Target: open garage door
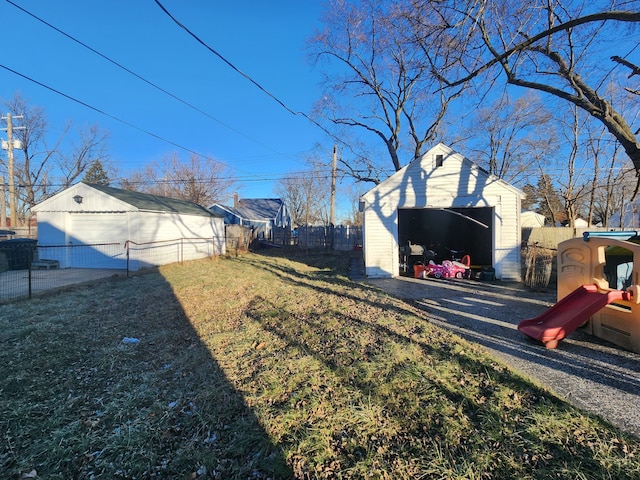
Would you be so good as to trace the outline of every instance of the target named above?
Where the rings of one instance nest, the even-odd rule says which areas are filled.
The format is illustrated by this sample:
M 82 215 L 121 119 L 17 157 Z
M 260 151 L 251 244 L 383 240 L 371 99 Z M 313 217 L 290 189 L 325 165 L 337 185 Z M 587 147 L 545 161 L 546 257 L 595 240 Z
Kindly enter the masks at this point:
M 400 249 L 411 244 L 421 245 L 436 253 L 435 262 L 440 263 L 444 260 L 452 258 L 452 250 L 456 256 L 460 257 L 466 254 L 470 256 L 472 266 L 483 267 L 492 267 L 494 229 L 493 222 L 495 210 L 491 207 L 480 207 L 476 208 L 432 208 L 398 209 L 398 237 Z M 412 255 L 409 259 L 410 265 L 418 261 L 424 261 L 418 256 Z

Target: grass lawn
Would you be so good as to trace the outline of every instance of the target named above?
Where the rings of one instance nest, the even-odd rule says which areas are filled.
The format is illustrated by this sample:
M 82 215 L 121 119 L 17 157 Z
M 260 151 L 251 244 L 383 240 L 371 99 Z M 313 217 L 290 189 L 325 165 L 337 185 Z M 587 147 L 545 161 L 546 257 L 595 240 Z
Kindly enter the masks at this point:
M 574 408 L 457 337 L 432 325 L 427 314 L 372 288 L 347 280 L 348 255 L 314 254 L 287 259 L 272 251 L 267 255 L 248 254 L 238 258 L 211 259 L 161 267 L 158 271 L 0 307 L 0 478 L 81 479 L 321 479 L 640 479 L 640 441 Z

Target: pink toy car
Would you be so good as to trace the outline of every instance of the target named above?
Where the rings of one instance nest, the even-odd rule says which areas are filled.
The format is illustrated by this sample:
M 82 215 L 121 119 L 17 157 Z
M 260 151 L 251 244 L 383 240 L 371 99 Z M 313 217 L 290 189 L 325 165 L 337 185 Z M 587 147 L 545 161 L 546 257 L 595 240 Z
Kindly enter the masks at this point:
M 424 270 L 424 276 L 432 276 L 436 278 L 462 278 L 468 276 L 469 267 L 462 263 L 448 260 L 444 260 L 441 265 L 436 264 L 431 260 Z

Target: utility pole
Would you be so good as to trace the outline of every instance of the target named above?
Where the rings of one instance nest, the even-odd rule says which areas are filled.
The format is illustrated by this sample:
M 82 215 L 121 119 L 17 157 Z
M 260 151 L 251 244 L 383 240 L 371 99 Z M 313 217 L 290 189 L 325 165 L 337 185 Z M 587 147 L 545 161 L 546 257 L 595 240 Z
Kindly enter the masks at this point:
M 8 164 L 8 176 L 9 196 L 10 212 L 11 228 L 17 228 L 17 204 L 14 171 L 14 158 L 13 151 L 16 146 L 14 143 L 13 134 L 13 118 L 11 112 L 1 119 L 6 120 L 7 126 L 6 130 L 7 132 L 7 140 L 6 145 Z M 14 118 L 22 119 L 22 116 L 18 116 Z M 18 127 L 23 129 L 25 127 Z
M 0 229 L 5 229 L 7 225 L 6 222 L 6 187 L 5 183 L 4 176 L 0 176 Z
M 13 133 L 12 116 L 9 112 L 7 115 L 7 139 L 8 171 L 9 193 L 11 228 L 17 228 L 17 223 L 16 199 L 15 188 L 14 167 L 13 144 Z
M 333 250 L 334 246 L 335 220 L 335 208 L 336 186 L 337 155 L 337 145 L 334 145 L 333 149 L 332 168 L 331 184 L 330 207 L 330 242 L 331 250 Z

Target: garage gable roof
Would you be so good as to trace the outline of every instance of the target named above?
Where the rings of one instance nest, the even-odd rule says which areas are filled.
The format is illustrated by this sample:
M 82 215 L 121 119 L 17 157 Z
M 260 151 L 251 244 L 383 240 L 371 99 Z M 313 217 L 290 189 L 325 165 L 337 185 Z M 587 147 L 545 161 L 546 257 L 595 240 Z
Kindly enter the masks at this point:
M 85 184 L 90 187 L 100 191 L 135 207 L 139 210 L 184 214 L 202 216 L 218 216 L 209 210 L 197 204 L 183 200 L 149 194 L 140 192 L 125 190 L 97 184 Z
M 465 170 L 470 171 L 485 184 L 492 184 L 497 185 L 521 197 L 524 197 L 524 192 L 483 169 L 473 162 L 443 143 L 439 143 L 423 155 L 418 157 L 364 194 L 361 198 L 366 199 L 376 194 L 404 184 L 404 179 L 417 170 L 427 173 L 424 181 L 432 175 L 441 166 L 436 165 L 434 159 L 441 154 L 443 164 L 450 165 L 451 162 L 459 162 L 459 172 Z
M 80 182 L 33 207 L 33 212 L 44 211 L 84 211 L 105 212 L 132 210 L 155 212 L 163 212 L 187 215 L 214 217 L 221 217 L 202 206 L 187 201 L 144 193 L 125 190 L 102 185 Z M 80 195 L 81 201 L 76 203 L 70 199 Z M 91 191 L 95 191 L 99 198 L 92 198 Z M 109 206 L 109 197 L 113 200 Z

